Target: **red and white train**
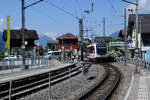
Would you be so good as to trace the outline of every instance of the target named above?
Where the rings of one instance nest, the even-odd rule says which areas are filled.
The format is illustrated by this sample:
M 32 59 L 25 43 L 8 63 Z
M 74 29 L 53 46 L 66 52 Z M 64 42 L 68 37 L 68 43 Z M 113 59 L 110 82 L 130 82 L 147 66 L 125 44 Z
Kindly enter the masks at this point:
M 107 43 L 101 42 L 95 42 L 97 43 L 93 43 L 87 46 L 88 56 L 89 61 L 97 61 L 95 62 L 100 61 L 104 61 L 108 59 L 108 48 L 106 44 Z

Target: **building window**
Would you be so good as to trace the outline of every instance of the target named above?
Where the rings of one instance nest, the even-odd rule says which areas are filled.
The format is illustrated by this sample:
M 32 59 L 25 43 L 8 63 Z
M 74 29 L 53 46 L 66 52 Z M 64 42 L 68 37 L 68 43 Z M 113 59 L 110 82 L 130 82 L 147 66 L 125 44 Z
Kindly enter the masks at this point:
M 144 39 L 143 41 L 143 45 L 146 46 L 150 46 L 150 39 Z
M 72 45 L 72 43 L 70 43 L 70 48 Z
M 67 46 L 67 43 L 64 43 L 63 46 Z

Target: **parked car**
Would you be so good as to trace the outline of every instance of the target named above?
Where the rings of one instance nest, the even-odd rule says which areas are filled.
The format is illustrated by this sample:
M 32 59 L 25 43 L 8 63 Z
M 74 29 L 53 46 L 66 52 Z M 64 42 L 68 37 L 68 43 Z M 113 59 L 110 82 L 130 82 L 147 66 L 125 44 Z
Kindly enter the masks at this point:
M 18 58 L 17 57 L 16 55 L 10 55 L 6 57 L 5 56 L 4 60 L 9 60 L 9 59 L 13 60 L 14 58 L 14 60 Z
M 49 59 L 53 58 L 57 59 L 58 57 L 61 53 L 61 51 L 49 51 L 48 53 L 48 57 Z

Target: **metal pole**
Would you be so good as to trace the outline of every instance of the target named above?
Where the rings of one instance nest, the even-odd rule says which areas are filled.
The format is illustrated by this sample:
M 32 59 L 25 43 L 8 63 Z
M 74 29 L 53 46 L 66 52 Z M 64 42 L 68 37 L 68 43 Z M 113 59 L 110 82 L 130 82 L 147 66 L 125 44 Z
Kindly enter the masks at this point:
M 24 35 L 25 31 L 24 33 L 25 27 L 25 9 L 40 2 L 45 0 L 41 0 L 31 4 L 25 7 L 25 5 L 24 0 L 21 0 L 22 8 L 22 27 L 21 31 L 22 35 L 22 47 L 21 45 L 22 49 L 22 53 L 23 59 L 22 57 L 23 63 L 23 67 L 25 70 L 25 62 L 26 64 L 25 59 L 25 39 Z
M 142 33 L 141 28 L 141 21 L 142 19 L 139 20 L 140 24 L 140 65 L 142 65 L 142 41 L 141 36 L 142 35 L 141 31 Z
M 94 4 L 94 2 L 93 4 L 94 0 L 91 0 L 91 12 L 93 12 L 93 8 Z
M 64 42 L 62 38 L 62 60 L 61 60 L 63 64 L 64 62 L 64 47 L 63 42 Z
M 105 15 L 103 18 L 103 35 L 105 38 Z
M 126 65 L 127 59 L 127 38 L 126 25 L 126 8 L 124 8 L 124 27 L 125 39 L 125 60 L 124 64 Z
M 22 0 L 22 30 L 21 28 L 22 36 L 22 47 L 23 46 L 26 46 L 25 45 L 24 33 L 25 25 L 25 6 L 24 8 L 25 4 L 24 6 L 24 0 Z M 22 48 L 22 53 L 23 59 L 22 57 L 23 63 L 23 67 L 25 70 L 25 57 L 24 52 L 25 54 L 24 49 L 23 47 Z
M 69 91 L 72 98 L 73 100 L 73 96 L 71 92 L 71 68 L 69 66 Z
M 138 0 L 136 0 L 136 48 L 138 48 Z M 134 71 L 138 72 L 138 67 L 139 63 L 138 56 L 136 56 L 136 70 Z
M 12 81 L 10 80 L 9 84 L 10 82 L 9 94 L 9 100 L 11 100 L 12 92 Z
M 92 37 L 91 35 L 92 39 L 92 44 L 94 41 L 94 35 L 93 28 L 91 26 Z
M 39 59 L 40 61 L 39 56 L 39 49 L 38 51 L 38 69 L 39 67 L 40 62 Z
M 50 85 L 51 81 L 51 73 L 49 73 L 49 98 L 51 98 L 51 83 Z
M 80 33 L 81 42 L 80 46 L 81 52 L 81 61 L 85 60 L 83 58 L 83 19 L 81 19 L 83 18 L 79 19 L 79 33 L 80 31 L 79 35 Z
M 71 95 L 71 75 L 70 74 L 71 74 L 70 70 L 71 70 L 69 66 L 69 85 L 70 93 Z
M 46 58 L 47 59 L 45 59 L 47 63 L 47 67 L 49 67 L 49 59 L 47 55 Z

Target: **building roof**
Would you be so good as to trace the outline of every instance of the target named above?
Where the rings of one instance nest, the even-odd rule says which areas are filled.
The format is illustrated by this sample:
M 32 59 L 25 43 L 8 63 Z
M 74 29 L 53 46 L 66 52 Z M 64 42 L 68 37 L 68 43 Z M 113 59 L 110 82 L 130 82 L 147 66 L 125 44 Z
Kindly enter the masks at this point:
M 31 39 L 34 40 L 38 40 L 39 38 L 37 33 L 36 30 L 28 30 L 26 29 L 24 34 L 25 38 L 25 40 Z M 22 35 L 21 30 L 10 30 L 10 39 L 22 39 Z M 6 41 L 7 39 L 7 30 L 4 30 L 3 33 L 3 40 Z
M 141 20 L 141 33 L 150 33 L 150 14 L 139 14 L 138 17 L 139 15 L 139 20 Z M 135 19 L 135 14 L 131 14 L 129 15 L 128 24 L 128 32 L 131 36 L 132 32 L 133 27 L 134 29 Z M 140 22 L 138 28 L 139 26 L 138 31 L 139 33 L 140 31 Z
M 67 33 L 57 38 L 57 40 L 68 39 L 79 39 L 71 33 Z
M 42 45 L 41 44 L 37 44 L 36 46 L 36 50 L 42 50 Z
M 124 29 L 121 29 L 119 33 L 119 37 L 124 37 L 125 33 Z

